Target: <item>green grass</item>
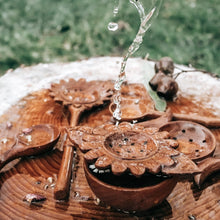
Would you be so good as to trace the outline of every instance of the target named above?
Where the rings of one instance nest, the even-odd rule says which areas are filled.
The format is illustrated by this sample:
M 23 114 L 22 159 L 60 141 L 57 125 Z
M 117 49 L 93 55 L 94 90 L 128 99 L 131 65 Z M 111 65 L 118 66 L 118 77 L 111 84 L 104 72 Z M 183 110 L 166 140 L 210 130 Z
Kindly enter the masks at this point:
M 140 23 L 137 11 L 129 2 L 129 0 L 120 0 L 121 2 L 118 15 L 114 18 L 113 15 L 114 0 L 65 0 L 61 1 L 55 0 L 9 0 L 11 1 L 0 0 L 0 75 L 10 68 L 16 68 L 22 64 L 29 65 L 35 64 L 41 62 L 67 62 L 97 56 L 123 56 L 135 36 Z M 140 49 L 133 55 L 144 57 L 148 52 L 151 59 L 158 59 L 164 56 L 170 56 L 176 63 L 185 64 L 191 64 L 197 68 L 206 70 L 220 75 L 220 67 L 219 63 L 220 57 L 220 29 L 219 25 L 220 15 L 220 5 L 219 0 L 188 0 L 182 1 L 164 0 L 159 15 L 146 35 Z M 107 30 L 107 23 L 114 20 L 120 23 L 120 28 L 117 32 L 112 33 Z M 147 2 L 147 0 L 142 0 L 142 2 Z

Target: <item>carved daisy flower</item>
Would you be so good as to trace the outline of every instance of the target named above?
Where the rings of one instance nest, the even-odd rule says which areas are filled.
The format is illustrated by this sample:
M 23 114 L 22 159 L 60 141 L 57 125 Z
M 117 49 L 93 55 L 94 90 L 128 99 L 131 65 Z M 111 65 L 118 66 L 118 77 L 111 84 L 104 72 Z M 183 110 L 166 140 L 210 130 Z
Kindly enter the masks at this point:
M 96 168 L 101 169 L 106 169 L 111 168 L 113 174 L 120 175 L 129 170 L 133 175 L 138 177 L 144 174 L 146 171 L 155 174 L 162 172 L 162 173 L 170 175 L 177 174 L 187 174 L 198 173 L 199 170 L 195 163 L 186 156 L 178 151 L 174 149 L 179 144 L 174 140 L 169 139 L 169 133 L 165 131 L 159 132 L 157 128 L 145 128 L 136 124 L 134 125 L 124 122 L 117 126 L 109 124 L 93 129 L 89 127 L 76 127 L 68 129 L 68 134 L 70 139 L 73 144 L 78 146 L 84 154 L 85 160 L 89 163 L 95 163 Z
M 80 105 L 86 105 L 84 106 L 91 107 L 95 105 L 93 104 L 99 105 L 103 104 L 103 101 L 108 100 L 110 99 L 113 94 L 113 84 L 109 81 L 92 81 L 88 82 L 84 79 L 80 79 L 77 81 L 73 79 L 69 79 L 69 81 L 67 81 L 61 80 L 59 84 L 55 83 L 51 85 L 50 94 L 54 99 L 55 101 L 59 101 L 63 103 L 65 105 L 72 105 L 78 108 L 82 106 Z

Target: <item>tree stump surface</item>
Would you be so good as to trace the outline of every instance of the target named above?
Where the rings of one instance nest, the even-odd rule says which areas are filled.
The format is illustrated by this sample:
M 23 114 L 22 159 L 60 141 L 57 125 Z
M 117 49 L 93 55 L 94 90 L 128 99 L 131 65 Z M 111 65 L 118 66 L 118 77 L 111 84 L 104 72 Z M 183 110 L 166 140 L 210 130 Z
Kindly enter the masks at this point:
M 124 219 L 208 219 L 220 219 L 220 172 L 210 175 L 200 189 L 195 184 L 191 178 L 180 181 L 166 200 L 158 206 L 144 212 L 128 213 L 111 208 L 97 199 L 90 189 L 84 176 L 82 154 L 79 152 L 77 163 L 73 171 L 73 180 L 68 201 L 56 201 L 53 196 L 53 192 L 62 157 L 62 148 L 63 136 L 61 136 L 53 151 L 34 157 L 27 157 L 20 160 L 16 160 L 7 165 L 0 173 L 0 219 Z M 115 80 L 119 72 L 121 58 L 101 57 L 103 58 L 94 58 L 84 61 L 62 64 L 40 64 L 36 66 L 22 68 L 6 73 L 0 80 L 0 138 L 12 137 L 20 130 L 36 124 L 50 123 L 62 128 L 68 127 L 68 115 L 66 109 L 51 98 L 48 89 L 52 82 L 57 82 L 61 79 L 75 78 L 73 79 L 85 78 L 89 80 Z M 199 72 L 188 72 L 180 75 L 177 79 L 180 89 L 176 100 L 167 104 L 174 113 L 181 113 L 220 118 L 220 80 L 209 75 Z M 128 82 L 143 82 L 143 74 L 153 70 L 153 63 L 136 58 L 128 60 L 127 75 Z M 107 106 L 94 111 L 83 115 L 80 124 L 96 127 L 112 119 Z M 41 203 L 31 204 L 22 200 L 30 193 L 45 196 L 46 200 Z M 220 128 L 211 129 L 218 143 L 213 157 L 220 158 Z M 8 150 L 8 145 L 0 149 L 1 154 Z M 191 69 L 186 67 L 181 66 L 181 68 Z

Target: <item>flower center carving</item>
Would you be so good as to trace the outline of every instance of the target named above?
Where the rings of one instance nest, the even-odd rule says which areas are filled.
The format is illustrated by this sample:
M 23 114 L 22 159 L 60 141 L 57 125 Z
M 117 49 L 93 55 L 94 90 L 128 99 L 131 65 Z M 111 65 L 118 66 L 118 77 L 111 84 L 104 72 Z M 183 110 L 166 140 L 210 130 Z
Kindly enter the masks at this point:
M 136 132 L 129 131 L 124 133 L 117 132 L 119 133 L 114 133 L 106 137 L 104 144 L 105 148 L 115 155 L 123 159 L 142 159 L 147 158 L 152 156 L 157 152 L 158 148 L 157 144 L 155 142 L 149 135 Z

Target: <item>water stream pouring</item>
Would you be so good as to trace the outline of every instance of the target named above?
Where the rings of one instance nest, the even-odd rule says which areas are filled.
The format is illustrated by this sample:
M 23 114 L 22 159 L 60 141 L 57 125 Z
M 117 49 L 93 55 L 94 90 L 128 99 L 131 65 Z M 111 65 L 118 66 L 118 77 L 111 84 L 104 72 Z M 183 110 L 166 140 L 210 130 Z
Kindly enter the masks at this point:
M 140 0 L 130 0 L 130 4 L 131 3 L 137 8 L 140 18 L 141 23 L 137 34 L 135 38 L 132 43 L 128 49 L 128 50 L 122 61 L 121 66 L 120 72 L 118 78 L 115 83 L 114 87 L 116 91 L 114 97 L 114 103 L 116 106 L 113 116 L 117 121 L 121 121 L 121 111 L 120 107 L 121 99 L 120 94 L 121 86 L 126 79 L 126 77 L 125 70 L 128 58 L 138 50 L 143 40 L 144 35 L 151 25 L 153 20 L 158 14 L 162 1 L 163 0 L 154 0 L 152 1 L 152 5 L 149 13 L 147 14 L 146 14 L 143 6 Z

